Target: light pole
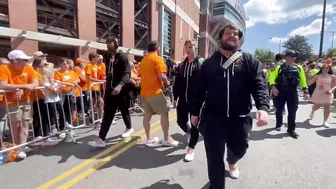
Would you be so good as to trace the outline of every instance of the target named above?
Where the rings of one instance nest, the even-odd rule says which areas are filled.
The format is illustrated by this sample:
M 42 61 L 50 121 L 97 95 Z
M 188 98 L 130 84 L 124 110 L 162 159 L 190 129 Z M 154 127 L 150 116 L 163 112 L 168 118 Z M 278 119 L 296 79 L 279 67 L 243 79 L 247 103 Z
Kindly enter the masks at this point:
M 322 56 L 323 47 L 324 31 L 325 22 L 326 6 L 326 0 L 324 0 L 323 8 L 322 21 L 321 31 L 320 42 L 319 54 L 319 58 L 323 57 Z
M 281 53 L 281 49 L 282 39 L 277 39 L 279 42 L 279 55 Z M 272 37 L 271 37 L 270 39 L 276 39 Z
M 332 33 L 332 37 L 331 46 L 331 50 L 333 47 L 333 43 L 336 31 L 323 31 L 327 33 Z

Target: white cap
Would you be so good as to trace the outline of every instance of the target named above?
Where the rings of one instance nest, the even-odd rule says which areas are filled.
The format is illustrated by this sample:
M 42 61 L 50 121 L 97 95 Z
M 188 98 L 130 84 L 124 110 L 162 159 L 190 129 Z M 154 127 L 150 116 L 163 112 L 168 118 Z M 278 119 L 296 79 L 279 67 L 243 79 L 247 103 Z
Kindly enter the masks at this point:
M 19 50 L 14 50 L 8 53 L 8 58 L 11 60 L 19 59 L 28 60 L 34 58 L 30 56 L 27 56 L 23 51 Z

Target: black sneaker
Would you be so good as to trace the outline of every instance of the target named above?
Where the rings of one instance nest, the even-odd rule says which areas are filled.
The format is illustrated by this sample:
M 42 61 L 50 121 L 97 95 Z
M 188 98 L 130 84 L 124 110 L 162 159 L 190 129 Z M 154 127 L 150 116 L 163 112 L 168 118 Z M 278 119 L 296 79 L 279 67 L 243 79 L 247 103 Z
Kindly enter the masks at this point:
M 293 138 L 297 139 L 299 136 L 295 131 L 287 131 L 289 135 Z

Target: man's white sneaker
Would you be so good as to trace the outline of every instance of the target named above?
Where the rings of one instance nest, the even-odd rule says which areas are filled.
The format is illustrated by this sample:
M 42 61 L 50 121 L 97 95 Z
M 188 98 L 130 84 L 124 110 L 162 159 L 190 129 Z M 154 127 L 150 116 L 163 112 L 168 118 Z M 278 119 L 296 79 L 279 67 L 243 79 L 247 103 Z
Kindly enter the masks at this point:
M 234 179 L 238 179 L 239 177 L 239 172 L 240 174 L 238 166 L 236 166 L 236 169 L 230 169 L 229 171 L 230 177 Z
M 118 121 L 114 120 L 112 121 L 112 125 L 114 125 L 118 123 L 116 122 Z
M 25 159 L 27 156 L 23 149 L 20 149 L 18 152 L 18 158 L 21 159 Z
M 185 158 L 185 161 L 189 162 L 193 161 L 195 153 L 196 152 L 191 152 L 193 153 L 188 153 L 186 154 L 184 160 Z
M 106 143 L 103 141 L 97 141 L 96 140 L 92 141 L 88 142 L 88 143 L 91 147 L 100 148 L 105 148 L 106 147 Z
M 51 135 L 56 134 L 58 133 L 58 132 L 57 128 L 54 128 L 52 129 L 50 134 L 53 134 Z
M 131 135 L 134 131 L 134 130 L 132 127 L 131 129 L 127 129 L 121 136 L 122 138 L 126 138 L 131 136 Z
M 159 138 L 157 137 L 155 137 L 150 140 L 146 140 L 146 141 L 145 145 L 149 147 L 151 147 L 155 145 L 159 142 Z
M 328 128 L 330 127 L 329 123 L 326 122 L 328 121 L 324 121 L 323 123 L 323 127 L 324 126 Z
M 179 142 L 172 139 L 170 141 L 162 140 L 162 142 L 161 142 L 163 146 L 172 147 L 177 147 L 179 143 Z
M 66 123 L 68 124 L 65 124 L 65 128 L 63 129 L 68 130 L 75 129 L 75 127 L 70 124 Z

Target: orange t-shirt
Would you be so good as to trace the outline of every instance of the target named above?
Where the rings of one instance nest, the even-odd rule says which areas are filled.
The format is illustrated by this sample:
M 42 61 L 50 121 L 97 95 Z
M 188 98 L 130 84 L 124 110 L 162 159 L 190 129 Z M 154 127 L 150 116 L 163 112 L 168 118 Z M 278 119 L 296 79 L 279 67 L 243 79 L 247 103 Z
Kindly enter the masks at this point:
M 60 71 L 56 71 L 54 75 L 54 79 L 60 81 L 68 83 L 72 83 L 80 81 L 77 75 L 74 71 L 68 71 L 64 72 Z M 62 93 L 66 93 L 72 90 L 73 88 L 74 87 L 69 86 L 63 86 L 65 87 L 61 87 L 61 89 Z M 79 88 L 75 87 L 74 88 L 74 92 L 76 97 L 80 96 Z
M 98 79 L 98 66 L 97 64 L 93 64 L 90 62 L 86 65 L 85 70 L 85 72 L 87 80 L 87 87 L 89 91 L 90 89 L 90 87 L 93 82 L 89 79 L 90 77 L 94 79 Z M 91 91 L 98 91 L 99 89 L 99 85 L 93 85 L 91 89 L 93 90 Z
M 39 99 L 44 99 L 44 90 L 42 89 L 40 90 L 35 91 L 31 91 L 30 96 L 31 101 L 35 101 Z M 42 77 L 40 73 L 36 71 L 35 71 L 39 84 L 40 87 L 42 82 Z
M 11 63 L 6 65 L 1 65 L 0 68 L 0 81 L 7 81 L 9 85 L 10 84 L 18 84 L 16 85 L 28 84 L 32 83 L 33 79 L 38 79 L 38 78 L 34 69 L 30 66 L 24 66 L 22 70 L 16 70 Z M 11 104 L 17 102 L 21 103 L 30 101 L 30 91 L 25 90 L 24 93 L 19 101 L 16 101 L 14 97 L 15 92 L 10 92 L 6 93 L 7 101 L 8 104 Z M 3 103 L 5 103 L 3 98 L 2 104 Z
M 102 64 L 98 65 L 98 78 L 101 80 L 105 80 L 106 72 L 106 67 L 105 63 L 100 63 Z
M 141 78 L 141 84 L 140 82 L 141 88 L 141 96 L 146 97 L 153 97 L 163 92 L 162 90 L 163 84 L 161 80 L 159 79 L 158 74 L 161 73 L 167 73 L 166 66 L 164 63 L 164 61 L 161 57 L 154 53 L 150 53 L 145 57 L 144 57 L 140 64 L 140 70 L 139 74 Z
M 83 76 L 81 77 L 85 77 L 85 70 L 83 70 L 80 68 L 76 66 L 77 67 L 74 67 L 73 71 L 76 73 L 78 77 Z M 87 86 L 85 81 L 79 80 L 81 81 L 77 84 L 81 87 L 82 91 L 87 91 Z

